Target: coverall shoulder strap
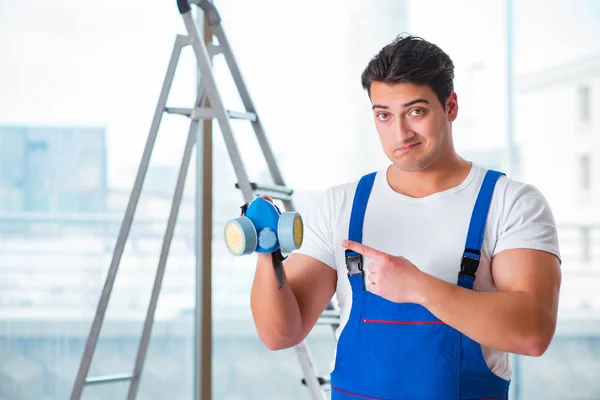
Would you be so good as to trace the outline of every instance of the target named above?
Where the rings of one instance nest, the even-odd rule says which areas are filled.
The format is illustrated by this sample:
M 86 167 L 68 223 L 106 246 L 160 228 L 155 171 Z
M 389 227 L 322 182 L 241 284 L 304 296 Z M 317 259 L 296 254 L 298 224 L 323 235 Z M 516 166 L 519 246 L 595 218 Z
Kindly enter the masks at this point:
M 349 227 L 349 240 L 360 243 L 362 243 L 364 219 L 366 209 L 368 201 L 373 185 L 376 176 L 376 172 L 373 172 L 362 177 L 359 182 L 354 197 L 350 220 Z

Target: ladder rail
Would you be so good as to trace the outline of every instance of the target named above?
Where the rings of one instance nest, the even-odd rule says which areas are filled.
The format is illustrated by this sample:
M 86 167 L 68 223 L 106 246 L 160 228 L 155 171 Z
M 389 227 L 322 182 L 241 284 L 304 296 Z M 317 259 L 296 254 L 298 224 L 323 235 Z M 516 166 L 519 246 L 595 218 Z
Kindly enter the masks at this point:
M 170 88 L 172 84 L 176 68 L 182 49 L 187 43 L 187 37 L 177 35 L 175 42 L 151 126 L 130 197 L 126 208 L 108 272 L 86 343 L 78 371 L 74 382 L 70 400 L 77 400 L 81 398 L 93 357 L 105 316 L 108 304 L 125 247 L 140 197 L 150 160 L 155 144 Z
M 275 157 L 274 153 L 265 133 L 261 120 L 257 116 L 256 120 L 251 122 L 253 128 L 259 145 L 264 156 L 274 184 L 282 186 L 286 186 L 284 179 Z M 235 82 L 247 112 L 251 112 L 257 114 L 253 103 L 245 83 L 242 77 L 233 54 L 228 44 L 223 46 L 223 53 L 232 72 L 232 76 Z M 228 43 L 225 33 L 221 29 L 216 31 L 219 43 Z M 292 200 L 283 200 L 286 211 L 296 211 Z
M 217 38 L 221 52 L 224 57 L 231 72 L 231 74 L 239 93 L 243 104 L 247 112 L 257 115 L 256 120 L 252 121 L 252 125 L 258 142 L 265 159 L 273 181 L 275 185 L 286 186 L 283 176 L 276 160 L 275 156 L 257 112 L 233 51 L 230 45 L 226 34 L 221 24 L 221 18 L 214 4 L 208 0 L 196 0 L 197 5 L 202 8 L 207 18 L 209 26 L 214 34 Z M 281 200 L 286 211 L 297 211 L 292 199 L 283 198 Z M 329 311 L 335 309 L 334 305 L 330 302 L 325 309 Z M 340 324 L 330 324 L 334 334 Z
M 137 394 L 141 378 L 141 375 L 149 344 L 156 310 L 164 276 L 167 261 L 173 237 L 183 195 L 186 179 L 196 140 L 198 130 L 199 120 L 192 118 L 179 171 L 166 230 L 163 241 L 156 274 L 151 296 L 148 307 L 141 339 L 139 345 L 134 368 L 133 379 L 130 385 L 127 400 L 134 400 Z M 204 92 L 201 85 L 200 87 L 197 103 L 202 104 L 204 97 Z
M 204 12 L 209 26 L 218 41 L 218 46 L 226 61 L 246 112 L 253 113 L 257 118 L 251 123 L 261 150 L 264 156 L 274 184 L 280 186 L 286 186 L 283 176 L 277 162 L 271 146 L 268 140 L 263 126 L 242 74 L 235 56 L 226 34 L 221 24 L 222 20 L 215 5 L 210 0 L 195 0 L 194 3 L 198 5 Z M 316 377 L 310 352 L 307 344 L 303 341 L 296 348 L 305 377 L 312 376 Z M 281 199 L 286 211 L 297 211 L 291 196 L 290 197 Z M 333 320 L 337 323 L 329 323 L 334 334 L 339 326 L 338 320 Z M 308 386 L 311 391 L 318 390 L 310 385 L 317 384 L 316 379 L 310 379 Z M 326 306 L 325 310 L 330 311 L 335 311 L 335 307 L 331 301 Z M 308 364 L 307 368 L 303 367 Z
M 137 394 L 148 349 L 156 310 L 185 185 L 194 146 L 196 142 L 200 121 L 206 119 L 217 119 L 238 181 L 238 186 L 246 202 L 250 202 L 255 196 L 256 185 L 250 182 L 231 128 L 230 119 L 237 118 L 250 120 L 277 190 L 286 189 L 282 175 L 232 51 L 226 36 L 220 24 L 220 18 L 214 5 L 209 0 L 191 0 L 205 11 L 205 17 L 214 35 L 219 41 L 218 46 L 205 42 L 200 36 L 188 0 L 176 0 L 189 36 L 177 35 L 165 77 L 129 200 L 123 218 L 104 285 L 86 343 L 71 395 L 70 400 L 80 400 L 85 386 L 124 381 L 130 381 L 127 400 L 134 400 Z M 120 263 L 139 201 L 162 118 L 164 112 L 181 114 L 190 117 L 190 125 L 163 240 L 155 277 L 136 357 L 133 373 L 119 374 L 88 378 L 89 372 Z M 182 49 L 185 45 L 192 45 L 201 79 L 194 109 L 167 108 L 166 104 Z M 245 108 L 245 112 L 233 112 L 225 109 L 212 69 L 211 57 L 218 52 L 224 55 Z M 307 385 L 313 400 L 325 400 L 326 396 L 321 386 L 325 380 L 318 378 L 308 344 L 306 340 L 294 347 L 304 376 L 303 383 Z M 295 210 L 290 191 L 289 195 L 281 198 L 287 211 Z M 334 310 L 333 304 L 329 303 L 326 309 Z M 211 108 L 202 108 L 208 100 Z
M 227 63 L 243 104 L 247 112 L 256 114 L 256 108 L 253 102 L 250 94 L 226 34 L 222 27 L 220 16 L 214 4 L 208 0 L 198 0 L 198 6 L 202 8 L 207 17 L 209 25 L 213 33 L 217 38 L 220 49 Z M 272 177 L 274 184 L 281 186 L 286 186 L 283 176 L 281 172 L 270 144 L 267 138 L 262 123 L 258 117 L 252 123 L 259 145 L 266 160 L 268 168 Z M 286 210 L 291 211 L 295 211 L 292 200 L 283 200 Z
M 187 10 L 182 14 L 191 43 L 197 58 L 200 72 L 204 79 L 207 94 L 224 138 L 234 169 L 238 178 L 238 185 L 247 204 L 255 197 L 253 188 L 249 180 L 236 144 L 225 107 L 218 91 L 209 61 L 210 56 L 204 41 L 200 39 L 194 19 L 191 15 L 191 11 Z M 311 354 L 307 344 L 303 342 L 294 347 L 310 392 L 313 399 L 318 400 L 325 400 L 325 395 L 318 380 Z M 219 23 L 217 32 L 221 32 L 221 38 L 217 36 L 221 50 L 225 54 L 232 54 L 227 40 L 221 41 L 225 37 Z M 212 30 L 215 34 L 214 25 L 216 8 L 203 8 Z M 274 170 L 279 176 L 279 182 L 284 182 L 273 156 L 270 160 L 274 166 Z M 263 131 L 264 142 L 268 151 L 272 155 L 270 148 Z M 252 122 L 253 126 L 261 126 L 260 121 L 257 115 L 256 121 Z M 291 200 L 286 200 L 286 208 L 293 208 Z M 250 103 L 250 109 L 246 108 L 247 112 L 255 113 Z M 248 101 L 250 95 L 246 92 Z M 205 1 L 199 3 L 207 5 Z M 242 74 L 237 74 L 240 79 Z M 237 68 L 236 64 L 232 64 Z
M 212 73 L 212 68 L 209 61 L 210 57 L 203 39 L 199 35 L 198 30 L 190 9 L 181 14 L 194 52 L 196 56 L 198 68 L 203 79 L 207 95 L 209 99 L 217 120 L 239 183 L 244 197 L 244 201 L 250 202 L 254 197 L 249 178 L 245 167 L 241 158 L 240 154 L 223 101 L 217 87 L 215 79 Z M 178 0 L 178 5 L 183 0 Z

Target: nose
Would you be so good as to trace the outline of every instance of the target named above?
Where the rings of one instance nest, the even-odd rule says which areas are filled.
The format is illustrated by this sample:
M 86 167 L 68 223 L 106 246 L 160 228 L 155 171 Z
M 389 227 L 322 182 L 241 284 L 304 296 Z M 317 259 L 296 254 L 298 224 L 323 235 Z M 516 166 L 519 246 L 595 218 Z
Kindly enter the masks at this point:
M 406 118 L 397 118 L 396 123 L 394 127 L 393 138 L 398 144 L 402 144 L 406 142 L 416 135 L 415 134 Z

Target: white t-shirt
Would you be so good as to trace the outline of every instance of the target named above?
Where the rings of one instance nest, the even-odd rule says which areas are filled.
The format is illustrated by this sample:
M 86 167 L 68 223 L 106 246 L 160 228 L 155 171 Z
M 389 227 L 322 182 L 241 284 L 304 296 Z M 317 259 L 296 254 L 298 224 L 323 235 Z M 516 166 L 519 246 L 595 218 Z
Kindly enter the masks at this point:
M 402 255 L 423 271 L 447 282 L 456 284 L 472 211 L 486 170 L 474 163 L 465 181 L 456 187 L 421 198 L 414 198 L 397 193 L 389 186 L 386 176 L 387 167 L 377 173 L 366 211 L 363 230 L 363 244 L 392 255 Z M 547 251 L 560 257 L 554 217 L 544 196 L 533 186 L 508 179 L 502 175 L 496 185 L 487 220 L 480 264 L 477 271 L 474 289 L 480 291 L 494 291 L 495 287 L 490 270 L 491 257 L 504 250 L 516 248 L 527 248 Z M 304 239 L 301 248 L 295 252 L 313 257 L 338 271 L 337 290 L 336 294 L 341 317 L 340 326 L 336 333 L 337 339 L 348 320 L 352 299 L 341 241 L 348 238 L 349 222 L 357 181 L 331 187 L 319 198 L 314 207 L 304 218 Z M 505 379 L 510 379 L 512 374 L 508 354 L 482 346 L 483 355 L 491 371 Z M 365 257 L 365 269 L 373 260 Z

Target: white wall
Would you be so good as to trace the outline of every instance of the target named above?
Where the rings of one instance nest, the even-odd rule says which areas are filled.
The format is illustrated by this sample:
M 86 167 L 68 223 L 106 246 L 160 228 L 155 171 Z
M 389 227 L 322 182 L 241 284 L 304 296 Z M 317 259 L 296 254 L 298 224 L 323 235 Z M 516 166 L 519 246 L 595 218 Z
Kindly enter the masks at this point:
M 557 220 L 562 223 L 587 223 L 600 221 L 600 213 L 596 205 L 600 200 L 600 104 L 598 97 L 600 90 L 600 70 L 596 78 L 576 78 L 558 83 L 551 83 L 533 88 L 524 88 L 518 91 L 516 102 L 516 120 L 517 138 L 521 152 L 521 172 L 520 179 L 533 184 L 543 192 L 552 206 Z M 581 108 L 577 89 L 583 85 L 588 85 L 591 90 L 591 120 L 587 126 L 580 121 Z M 589 153 L 591 160 L 591 189 L 586 194 L 581 187 L 581 172 L 579 162 L 580 154 Z

